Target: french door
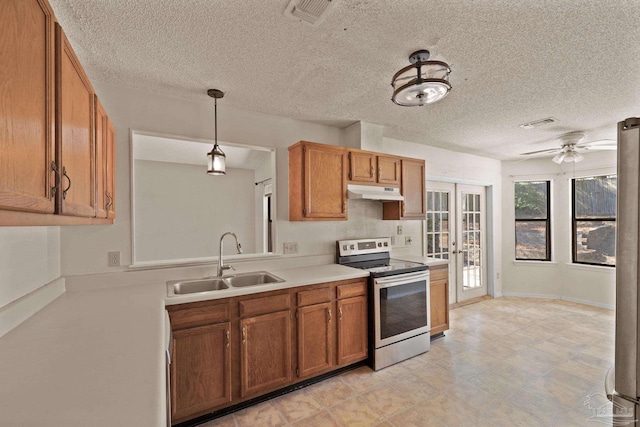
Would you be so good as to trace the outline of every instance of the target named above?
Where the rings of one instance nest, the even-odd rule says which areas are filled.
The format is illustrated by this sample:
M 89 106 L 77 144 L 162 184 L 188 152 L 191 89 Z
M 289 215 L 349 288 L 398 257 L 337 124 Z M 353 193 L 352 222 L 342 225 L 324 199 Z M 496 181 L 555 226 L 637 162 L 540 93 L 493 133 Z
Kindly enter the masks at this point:
M 486 237 L 486 196 L 485 187 L 430 181 L 427 184 L 427 218 L 425 232 L 427 255 L 434 258 L 449 260 L 449 303 L 459 302 L 487 294 Z

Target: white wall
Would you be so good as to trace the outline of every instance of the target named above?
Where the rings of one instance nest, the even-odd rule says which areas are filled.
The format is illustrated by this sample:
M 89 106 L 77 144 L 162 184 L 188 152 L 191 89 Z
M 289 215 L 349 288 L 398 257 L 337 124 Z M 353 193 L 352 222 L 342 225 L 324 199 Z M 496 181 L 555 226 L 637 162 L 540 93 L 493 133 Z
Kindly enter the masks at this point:
M 53 280 L 60 276 L 60 227 L 0 227 L 0 308 Z
M 602 151 L 594 153 L 585 154 L 585 160 L 576 164 L 571 163 L 555 164 L 549 158 L 528 160 L 523 162 L 502 162 L 503 182 L 502 204 L 503 212 L 503 292 L 509 295 L 534 295 L 558 297 L 612 308 L 615 304 L 615 269 L 608 267 L 577 265 L 571 263 L 571 199 L 570 178 L 616 173 L 616 152 Z M 526 180 L 552 180 L 552 262 L 515 261 L 515 223 L 514 182 Z
M 107 251 L 120 250 L 124 270 L 131 260 L 130 229 L 130 184 L 129 133 L 131 129 L 197 138 L 213 138 L 213 103 L 203 94 L 203 103 L 154 94 L 128 88 L 96 83 L 95 87 L 116 128 L 116 164 L 117 214 L 114 226 L 63 227 L 61 231 L 62 274 L 66 276 L 119 270 L 107 267 Z M 376 201 L 349 200 L 349 221 L 303 222 L 288 222 L 288 147 L 299 140 L 315 141 L 335 145 L 344 144 L 344 131 L 333 127 L 239 110 L 220 104 L 218 125 L 219 140 L 236 143 L 276 147 L 277 249 L 281 251 L 283 242 L 299 242 L 299 253 L 289 257 L 335 254 L 335 240 L 368 236 L 388 236 L 394 233 L 398 224 L 403 224 L 404 236 L 413 236 L 413 246 L 396 248 L 412 254 L 423 254 L 423 221 L 382 221 L 382 204 Z M 428 174 L 475 179 L 494 183 L 499 193 L 500 181 L 499 176 L 500 162 L 412 143 L 385 139 L 382 147 L 361 148 L 426 159 Z M 362 135 L 379 134 L 377 128 L 362 131 Z
M 135 242 L 136 262 L 156 261 L 217 256 L 219 238 L 226 230 L 235 232 L 246 253 L 255 253 L 255 216 L 262 216 L 262 210 L 256 212 L 254 170 L 227 168 L 226 175 L 213 178 L 206 174 L 206 166 L 151 161 L 135 159 Z M 235 242 L 228 238 L 224 243 L 225 254 L 236 253 Z

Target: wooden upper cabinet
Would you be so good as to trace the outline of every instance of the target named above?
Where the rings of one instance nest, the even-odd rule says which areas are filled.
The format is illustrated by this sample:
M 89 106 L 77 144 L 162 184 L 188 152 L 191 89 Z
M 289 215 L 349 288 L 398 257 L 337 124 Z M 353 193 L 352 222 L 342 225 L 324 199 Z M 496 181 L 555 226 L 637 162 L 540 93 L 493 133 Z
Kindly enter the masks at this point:
M 401 192 L 405 200 L 402 202 L 383 202 L 383 219 L 388 220 L 413 219 L 426 219 L 425 194 L 425 161 L 416 159 L 403 159 L 401 161 Z
M 231 324 L 227 322 L 181 330 L 173 333 L 173 354 L 171 368 L 172 422 L 191 418 L 218 406 L 231 401 L 231 355 L 230 342 Z
M 351 149 L 348 151 L 349 161 L 349 181 L 354 183 L 373 184 L 378 184 L 392 186 L 400 186 L 401 180 L 401 160 L 399 157 L 380 155 L 376 153 L 359 150 Z
M 61 214 L 86 217 L 96 217 L 95 182 L 94 90 L 61 27 L 56 24 L 56 160 L 62 176 L 59 190 L 56 194 L 57 212 Z
M 333 365 L 332 336 L 333 315 L 331 311 L 331 305 L 329 302 L 298 308 L 296 316 L 297 318 L 297 349 L 298 361 L 297 374 L 300 378 L 318 374 L 330 369 Z
M 289 147 L 289 221 L 319 220 L 347 220 L 347 193 L 346 189 L 347 175 L 347 155 L 346 148 L 301 141 Z
M 401 182 L 401 162 L 400 158 L 389 156 L 377 156 L 377 161 L 378 183 L 394 186 L 399 186 Z
M 349 150 L 348 154 L 349 158 L 349 180 L 354 182 L 371 183 L 375 183 L 377 178 L 376 163 L 376 157 L 375 153 L 366 152 L 357 150 Z
M 1 46 L 0 51 L 0 112 L 0 209 L 46 213 L 54 213 L 54 200 L 51 189 L 55 184 L 55 176 L 52 167 L 54 156 L 54 43 L 53 12 L 45 0 L 1 0 L 0 5 Z
M 99 218 L 115 218 L 115 177 L 114 173 L 115 163 L 115 130 L 101 103 L 95 96 L 95 129 L 96 183 L 96 216 Z
M 287 385 L 291 378 L 291 354 L 292 346 L 291 323 L 291 311 L 287 310 L 263 315 L 245 318 L 240 320 L 241 346 L 241 370 L 240 374 L 241 398 L 270 391 Z

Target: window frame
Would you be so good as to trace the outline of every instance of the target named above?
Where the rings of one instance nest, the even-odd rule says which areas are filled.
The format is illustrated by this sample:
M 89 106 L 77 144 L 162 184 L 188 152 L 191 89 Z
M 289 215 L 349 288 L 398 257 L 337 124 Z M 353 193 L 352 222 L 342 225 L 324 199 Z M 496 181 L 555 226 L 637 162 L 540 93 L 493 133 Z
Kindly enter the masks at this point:
M 615 268 L 617 263 L 617 252 L 616 255 L 616 263 L 613 265 L 593 262 L 577 261 L 577 221 L 594 221 L 615 222 L 617 227 L 617 209 L 616 214 L 613 218 L 597 217 L 592 217 L 576 218 L 576 203 L 575 184 L 577 179 L 593 178 L 613 176 L 617 176 L 616 172 L 610 174 L 592 175 L 570 178 L 571 186 L 571 264 L 586 265 L 600 267 Z M 616 185 L 616 199 L 617 197 L 617 183 Z
M 551 201 L 552 197 L 551 190 L 551 180 L 547 179 L 542 180 L 526 180 L 514 181 L 514 256 L 516 261 L 521 261 L 526 262 L 530 261 L 537 262 L 552 262 L 552 254 L 551 211 Z M 547 192 L 546 215 L 546 219 L 521 219 L 516 218 L 515 207 L 515 188 L 517 183 L 535 183 L 546 183 Z M 517 253 L 517 226 L 518 222 L 544 222 L 546 225 L 546 251 L 545 258 L 518 258 Z

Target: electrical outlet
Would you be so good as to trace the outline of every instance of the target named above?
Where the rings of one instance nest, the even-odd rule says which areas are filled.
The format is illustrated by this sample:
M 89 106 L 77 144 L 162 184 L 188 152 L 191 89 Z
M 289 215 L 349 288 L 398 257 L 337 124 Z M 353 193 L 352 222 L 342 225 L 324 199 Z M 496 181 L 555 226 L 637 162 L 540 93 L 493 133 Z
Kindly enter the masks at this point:
M 397 228 L 397 235 L 402 235 L 403 233 L 403 229 L 402 225 L 398 225 Z
M 410 246 L 412 244 L 412 240 L 411 236 L 406 236 L 405 239 L 405 244 L 406 246 Z
M 394 246 L 396 244 L 395 237 L 396 236 L 392 236 L 390 237 L 391 245 Z
M 108 252 L 108 265 L 109 267 L 113 267 L 120 266 L 120 251 L 114 251 L 112 252 Z
M 496 274 L 496 279 L 499 280 L 500 280 L 500 274 L 498 271 Z
M 284 248 L 284 254 L 291 254 L 298 253 L 298 242 L 286 242 L 283 244 Z

